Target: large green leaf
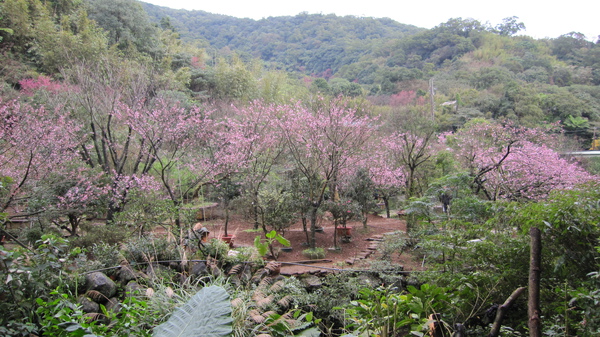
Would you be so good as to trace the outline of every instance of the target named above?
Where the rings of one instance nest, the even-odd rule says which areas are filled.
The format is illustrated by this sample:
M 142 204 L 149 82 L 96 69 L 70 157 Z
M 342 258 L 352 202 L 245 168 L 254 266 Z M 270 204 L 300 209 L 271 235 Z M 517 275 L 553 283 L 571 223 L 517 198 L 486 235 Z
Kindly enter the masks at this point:
M 310 337 L 320 337 L 321 335 L 321 333 L 318 328 L 314 327 L 311 327 L 311 328 L 304 330 L 301 332 L 295 335 L 295 336 Z
M 228 336 L 232 331 L 231 322 L 232 324 L 231 308 L 228 294 L 224 288 L 217 286 L 210 286 L 202 289 L 197 293 L 184 305 L 176 309 L 168 321 L 155 328 L 153 336 L 158 337 L 196 336 L 209 337 L 213 337 Z

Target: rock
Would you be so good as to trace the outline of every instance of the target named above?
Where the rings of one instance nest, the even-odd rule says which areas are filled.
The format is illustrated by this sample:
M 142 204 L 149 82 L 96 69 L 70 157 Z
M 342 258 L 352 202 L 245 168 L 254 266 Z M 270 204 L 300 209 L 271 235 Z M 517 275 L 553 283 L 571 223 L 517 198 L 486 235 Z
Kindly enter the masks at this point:
M 268 276 L 269 272 L 266 269 L 262 268 L 255 272 L 250 281 L 255 285 L 258 285 L 263 278 L 267 276 Z
M 358 278 L 360 284 L 370 287 L 376 286 L 381 284 L 382 280 L 374 276 L 366 274 L 362 273 L 364 274 L 359 275 Z
M 230 275 L 228 279 L 228 282 L 235 286 L 237 288 L 239 288 L 241 285 L 241 283 L 239 275 L 235 274 L 231 275 Z
M 121 267 L 117 273 L 116 272 L 117 280 L 122 284 L 127 284 L 129 281 L 136 280 L 138 276 L 136 271 L 132 269 L 132 267 L 126 262 L 122 263 L 121 262 Z
M 110 312 L 111 311 L 114 313 L 119 313 L 122 307 L 120 301 L 115 297 L 113 297 L 109 299 L 105 306 L 106 310 Z
M 107 298 L 113 297 L 117 291 L 117 287 L 115 283 L 109 277 L 104 274 L 100 272 L 95 272 L 86 275 L 85 280 L 86 278 L 86 291 L 94 290 L 99 292 Z
M 145 294 L 146 290 L 147 289 L 134 281 L 130 281 L 132 282 L 127 283 L 125 287 L 125 292 L 127 296 L 133 296 L 143 294 Z
M 316 276 L 312 275 L 302 278 L 303 282 L 308 291 L 312 291 L 321 287 L 322 286 L 322 282 L 320 278 Z
M 180 263 L 182 262 L 178 262 L 170 261 L 168 267 L 169 265 L 169 268 L 178 272 L 183 272 L 184 270 L 184 266 Z
M 78 297 L 77 301 L 82 307 L 82 311 L 86 313 L 96 313 L 100 312 L 100 305 L 88 297 L 83 295 L 82 295 Z
M 204 262 L 195 262 L 197 263 L 193 264 L 190 270 L 190 274 L 196 276 L 205 276 L 209 274 L 207 268 L 206 263 Z

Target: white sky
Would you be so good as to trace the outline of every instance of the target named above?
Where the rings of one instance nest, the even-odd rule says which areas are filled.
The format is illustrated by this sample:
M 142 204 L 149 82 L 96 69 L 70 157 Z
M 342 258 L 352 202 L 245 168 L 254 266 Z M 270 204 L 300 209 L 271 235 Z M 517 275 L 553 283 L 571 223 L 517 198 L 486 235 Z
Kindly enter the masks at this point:
M 553 38 L 574 31 L 582 33 L 590 40 L 595 41 L 600 33 L 600 0 L 556 0 L 552 1 L 528 0 L 481 1 L 469 0 L 431 0 L 427 1 L 377 0 L 348 1 L 336 0 L 215 0 L 209 1 L 187 0 L 142 0 L 157 5 L 178 9 L 197 10 L 243 18 L 261 19 L 271 16 L 293 16 L 302 12 L 327 14 L 363 16 L 380 18 L 387 17 L 399 22 L 425 28 L 432 28 L 452 18 L 472 18 L 484 23 L 489 22 L 494 26 L 507 17 L 516 16 L 527 28 L 524 34 L 537 38 L 549 37 Z

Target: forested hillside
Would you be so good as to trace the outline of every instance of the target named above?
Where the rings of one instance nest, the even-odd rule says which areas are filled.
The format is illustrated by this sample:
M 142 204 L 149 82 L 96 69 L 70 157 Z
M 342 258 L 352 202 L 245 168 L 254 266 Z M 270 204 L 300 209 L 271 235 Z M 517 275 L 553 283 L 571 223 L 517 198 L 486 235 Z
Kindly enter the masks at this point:
M 197 98 L 252 99 L 267 96 L 289 99 L 307 90 L 324 94 L 366 98 L 382 112 L 396 106 L 413 109 L 434 110 L 442 129 L 458 128 L 471 118 L 508 119 L 531 126 L 544 122 L 560 122 L 568 133 L 583 137 L 586 147 L 600 117 L 600 45 L 573 31 L 554 39 L 538 40 L 518 34 L 526 25 L 513 16 L 492 27 L 473 19 L 452 19 L 432 29 L 423 29 L 384 19 L 301 14 L 291 17 L 271 17 L 260 20 L 241 19 L 199 11 L 175 10 L 127 0 L 89 0 L 85 6 L 69 3 L 52 3 L 52 11 L 46 12 L 33 3 L 11 0 L 3 4 L 2 32 L 4 56 L 2 79 L 13 86 L 36 70 L 50 76 L 57 76 L 73 58 L 93 60 L 102 55 L 101 49 L 113 45 L 128 59 L 149 57 L 154 68 L 170 69 L 171 75 L 158 71 L 171 79 L 167 87 L 187 91 Z
M 255 57 L 284 69 L 306 73 L 322 73 L 329 69 L 336 71 L 343 65 L 357 62 L 359 58 L 390 40 L 399 39 L 422 30 L 416 27 L 398 23 L 390 19 L 362 18 L 349 16 L 343 17 L 332 15 L 310 15 L 305 13 L 292 17 L 271 17 L 260 20 L 242 19 L 199 11 L 176 10 L 144 3 L 144 8 L 155 22 L 169 23 L 180 33 L 183 39 L 190 42 L 197 40 L 208 42 L 211 47 L 216 49 L 227 48 Z
M 144 4 L 153 21 L 170 24 L 188 40 L 200 39 L 214 55 L 233 50 L 248 58 L 259 58 L 269 67 L 293 72 L 301 76 L 322 80 L 310 80 L 319 91 L 340 94 L 366 96 L 376 105 L 426 104 L 418 98 L 427 96 L 433 84 L 435 95 L 435 108 L 445 128 L 454 128 L 473 118 L 509 119 L 531 126 L 544 122 L 561 122 L 567 132 L 590 140 L 600 115 L 600 46 L 575 31 L 553 39 L 538 40 L 517 34 L 526 26 L 515 17 L 509 18 L 493 27 L 471 19 L 455 18 L 429 30 L 403 25 L 388 19 L 363 18 L 300 14 L 294 17 L 272 17 L 260 20 L 240 19 L 197 11 L 176 10 Z M 363 90 L 357 90 L 356 83 L 360 84 Z

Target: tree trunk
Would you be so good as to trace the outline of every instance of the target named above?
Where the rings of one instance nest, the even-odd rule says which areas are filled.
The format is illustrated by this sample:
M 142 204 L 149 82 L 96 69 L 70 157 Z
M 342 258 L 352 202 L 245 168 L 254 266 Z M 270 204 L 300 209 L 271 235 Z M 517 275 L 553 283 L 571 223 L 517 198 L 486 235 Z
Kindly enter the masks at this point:
M 410 168 L 409 170 L 409 174 L 406 184 L 407 182 L 406 195 L 406 200 L 410 200 L 414 195 L 414 169 Z
M 383 199 L 386 211 L 387 218 L 388 218 L 392 217 L 390 216 L 390 212 L 389 199 L 388 197 L 384 197 L 381 199 Z
M 224 231 L 224 235 L 227 236 L 228 236 L 228 231 L 229 213 L 229 208 L 227 204 L 225 207 L 225 218 Z
M 334 244 L 334 248 L 338 249 L 337 248 L 337 234 L 338 222 L 336 218 L 334 221 L 334 239 L 333 237 Z
M 413 235 L 417 222 L 416 215 L 415 215 L 411 213 L 406 215 L 406 230 L 408 235 L 411 236 Z
M 69 231 L 71 236 L 78 236 L 77 231 L 78 231 L 79 223 L 79 219 L 76 215 L 72 214 L 67 214 L 71 229 L 67 231 Z
M 318 205 L 313 205 L 311 211 L 310 220 L 311 224 L 310 231 L 310 235 L 309 248 L 315 249 L 316 245 L 316 227 L 317 219 Z
M 541 321 L 540 298 L 540 285 L 541 263 L 541 251 L 542 247 L 541 236 L 541 231 L 536 227 L 531 227 L 530 232 L 531 243 L 530 250 L 530 259 L 529 282 L 528 313 L 529 320 L 528 323 L 530 337 L 541 337 Z
M 302 221 L 303 229 L 304 232 L 306 236 L 306 244 L 309 245 L 310 241 L 309 234 L 307 228 L 307 219 L 303 214 L 301 221 Z
M 113 205 L 112 202 L 108 204 L 110 205 L 109 206 L 107 212 L 106 223 L 109 224 L 113 222 L 115 214 L 119 212 L 120 210 L 120 208 Z
M 253 204 L 254 222 L 254 228 L 255 230 L 259 228 L 258 209 L 258 192 L 255 192 L 254 194 L 254 198 L 252 204 Z

